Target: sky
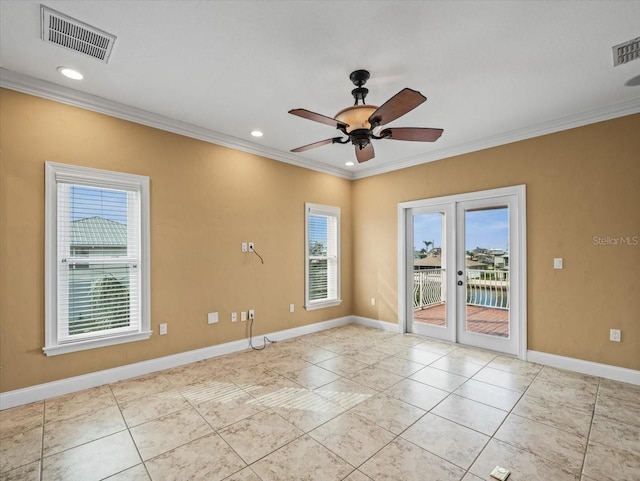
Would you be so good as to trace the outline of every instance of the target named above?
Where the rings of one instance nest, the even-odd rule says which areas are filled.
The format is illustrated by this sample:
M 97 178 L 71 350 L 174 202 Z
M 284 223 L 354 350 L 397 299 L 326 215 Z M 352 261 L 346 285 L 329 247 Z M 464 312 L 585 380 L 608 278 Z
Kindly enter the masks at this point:
M 506 207 L 497 209 L 472 211 L 466 211 L 466 250 L 472 250 L 478 247 L 508 250 L 508 210 Z M 425 247 L 423 241 L 433 241 L 435 247 L 442 247 L 443 214 L 437 213 L 414 215 L 414 249 L 419 250 Z
M 72 185 L 70 193 L 71 197 L 71 219 L 75 220 L 97 216 L 125 224 L 127 220 L 127 193 L 123 191 Z

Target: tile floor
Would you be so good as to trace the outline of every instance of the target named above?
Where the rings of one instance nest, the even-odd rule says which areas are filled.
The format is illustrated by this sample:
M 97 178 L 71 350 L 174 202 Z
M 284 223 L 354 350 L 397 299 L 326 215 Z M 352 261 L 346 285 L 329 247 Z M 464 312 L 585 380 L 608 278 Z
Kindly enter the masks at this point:
M 554 369 L 479 350 L 410 335 L 398 335 L 353 324 L 268 346 L 263 352 L 245 351 L 0 412 L 0 480 L 89 480 L 135 481 L 142 480 L 313 481 L 336 480 L 356 481 L 383 480 L 475 481 L 490 480 L 489 473 L 497 464 L 512 470 L 511 480 L 640 481 L 640 387 Z

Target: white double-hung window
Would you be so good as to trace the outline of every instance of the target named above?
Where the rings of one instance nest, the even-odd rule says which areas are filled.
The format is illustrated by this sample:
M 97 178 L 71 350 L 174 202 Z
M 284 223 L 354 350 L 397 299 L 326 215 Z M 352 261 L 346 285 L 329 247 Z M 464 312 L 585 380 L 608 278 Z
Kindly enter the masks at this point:
M 336 207 L 305 203 L 305 309 L 310 310 L 339 305 L 341 301 L 340 296 L 340 209 Z
M 45 271 L 46 279 L 45 342 L 44 353 L 52 355 L 144 339 L 150 337 L 149 254 L 149 177 L 46 162 L 45 166 L 46 180 Z

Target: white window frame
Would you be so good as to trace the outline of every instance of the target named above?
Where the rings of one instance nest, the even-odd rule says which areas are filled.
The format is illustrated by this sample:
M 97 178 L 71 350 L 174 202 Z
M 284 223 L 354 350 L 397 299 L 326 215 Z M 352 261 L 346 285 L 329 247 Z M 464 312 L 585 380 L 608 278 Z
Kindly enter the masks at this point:
M 144 176 L 50 162 L 45 162 L 45 340 L 44 353 L 49 356 L 148 339 L 152 335 L 150 317 L 150 279 L 149 178 Z M 116 189 L 139 192 L 140 202 L 139 232 L 140 236 L 139 273 L 140 277 L 139 288 L 140 303 L 139 311 L 140 318 L 137 331 L 115 332 L 91 338 L 80 338 L 69 341 L 61 342 L 58 336 L 58 291 L 68 287 L 58 285 L 58 183 L 66 183 L 91 187 Z
M 341 304 L 341 255 L 340 251 L 341 237 L 341 229 L 340 208 L 331 206 L 309 203 L 305 203 L 305 301 L 305 310 L 312 310 L 336 306 Z M 309 251 L 309 215 L 319 215 L 332 217 L 336 217 L 336 239 L 335 268 L 337 269 L 336 276 L 336 297 L 317 300 L 310 300 L 310 295 L 309 262 L 310 258 Z M 335 256 L 326 256 L 330 258 Z

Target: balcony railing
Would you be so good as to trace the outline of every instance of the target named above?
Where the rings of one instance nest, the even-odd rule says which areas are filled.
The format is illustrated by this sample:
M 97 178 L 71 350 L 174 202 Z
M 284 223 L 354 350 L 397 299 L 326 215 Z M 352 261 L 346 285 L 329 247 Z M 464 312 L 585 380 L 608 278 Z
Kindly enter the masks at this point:
M 504 309 L 509 309 L 509 271 L 470 270 L 466 270 L 467 305 Z M 445 302 L 446 298 L 446 274 L 445 269 L 414 270 L 414 309 L 421 309 Z

